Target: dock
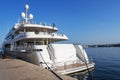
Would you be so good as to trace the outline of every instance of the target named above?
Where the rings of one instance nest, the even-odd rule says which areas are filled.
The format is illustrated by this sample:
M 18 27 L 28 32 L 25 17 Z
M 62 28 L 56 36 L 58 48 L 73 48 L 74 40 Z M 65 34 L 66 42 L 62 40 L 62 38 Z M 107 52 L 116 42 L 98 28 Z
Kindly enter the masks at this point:
M 49 70 L 41 68 L 40 67 L 30 63 L 17 59 L 13 58 L 1 59 L 0 57 L 0 80 L 61 80 L 51 72 Z M 77 79 L 64 75 L 58 74 L 62 80 L 77 80 Z

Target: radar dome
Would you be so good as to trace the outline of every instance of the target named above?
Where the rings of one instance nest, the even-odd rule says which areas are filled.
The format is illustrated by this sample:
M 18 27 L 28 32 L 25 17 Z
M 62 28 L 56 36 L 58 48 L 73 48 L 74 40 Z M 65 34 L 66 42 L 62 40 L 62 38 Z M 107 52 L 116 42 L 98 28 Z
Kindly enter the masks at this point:
M 22 19 L 23 18 L 25 18 L 25 13 L 23 11 L 21 14 Z
M 29 10 L 27 9 L 29 9 L 29 5 L 27 3 L 25 6 L 25 9 Z
M 33 19 L 33 15 L 31 14 L 29 14 L 29 19 Z

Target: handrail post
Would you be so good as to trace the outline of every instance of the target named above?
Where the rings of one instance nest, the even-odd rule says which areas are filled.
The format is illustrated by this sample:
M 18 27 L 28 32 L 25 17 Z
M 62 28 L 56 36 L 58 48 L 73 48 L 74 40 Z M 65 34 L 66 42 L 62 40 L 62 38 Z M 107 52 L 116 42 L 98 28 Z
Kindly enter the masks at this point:
M 64 61 L 64 71 L 66 68 L 66 63 Z

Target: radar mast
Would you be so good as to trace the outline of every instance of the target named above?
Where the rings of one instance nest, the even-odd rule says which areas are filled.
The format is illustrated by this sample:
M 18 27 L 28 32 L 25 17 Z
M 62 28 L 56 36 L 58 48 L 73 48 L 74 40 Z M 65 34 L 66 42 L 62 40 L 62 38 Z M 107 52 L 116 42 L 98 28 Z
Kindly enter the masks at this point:
M 25 23 L 28 23 L 29 20 L 33 19 L 33 15 L 32 14 L 28 14 L 29 6 L 27 3 L 25 6 L 25 14 L 23 11 L 21 14 L 22 19 L 23 18 Z

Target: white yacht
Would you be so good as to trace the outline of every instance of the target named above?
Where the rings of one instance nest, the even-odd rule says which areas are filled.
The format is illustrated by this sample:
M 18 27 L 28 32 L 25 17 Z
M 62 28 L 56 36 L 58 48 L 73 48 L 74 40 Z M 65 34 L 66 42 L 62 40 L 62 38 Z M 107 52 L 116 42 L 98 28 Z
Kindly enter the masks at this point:
M 49 68 L 53 70 L 58 73 L 65 74 L 69 74 L 81 71 L 86 70 L 89 68 L 93 68 L 94 67 L 94 63 L 89 60 L 87 55 L 85 51 L 81 45 L 67 44 L 55 44 L 55 42 L 68 40 L 68 37 L 64 34 L 58 34 L 57 32 L 58 30 L 55 24 L 49 25 L 42 23 L 37 24 L 32 22 L 33 16 L 32 14 L 28 14 L 29 7 L 27 3 L 25 6 L 25 12 L 22 12 L 21 14 L 22 20 L 14 25 L 13 27 L 7 35 L 4 42 L 2 46 L 4 51 L 4 54 L 18 58 L 29 62 L 39 66 L 47 69 Z

